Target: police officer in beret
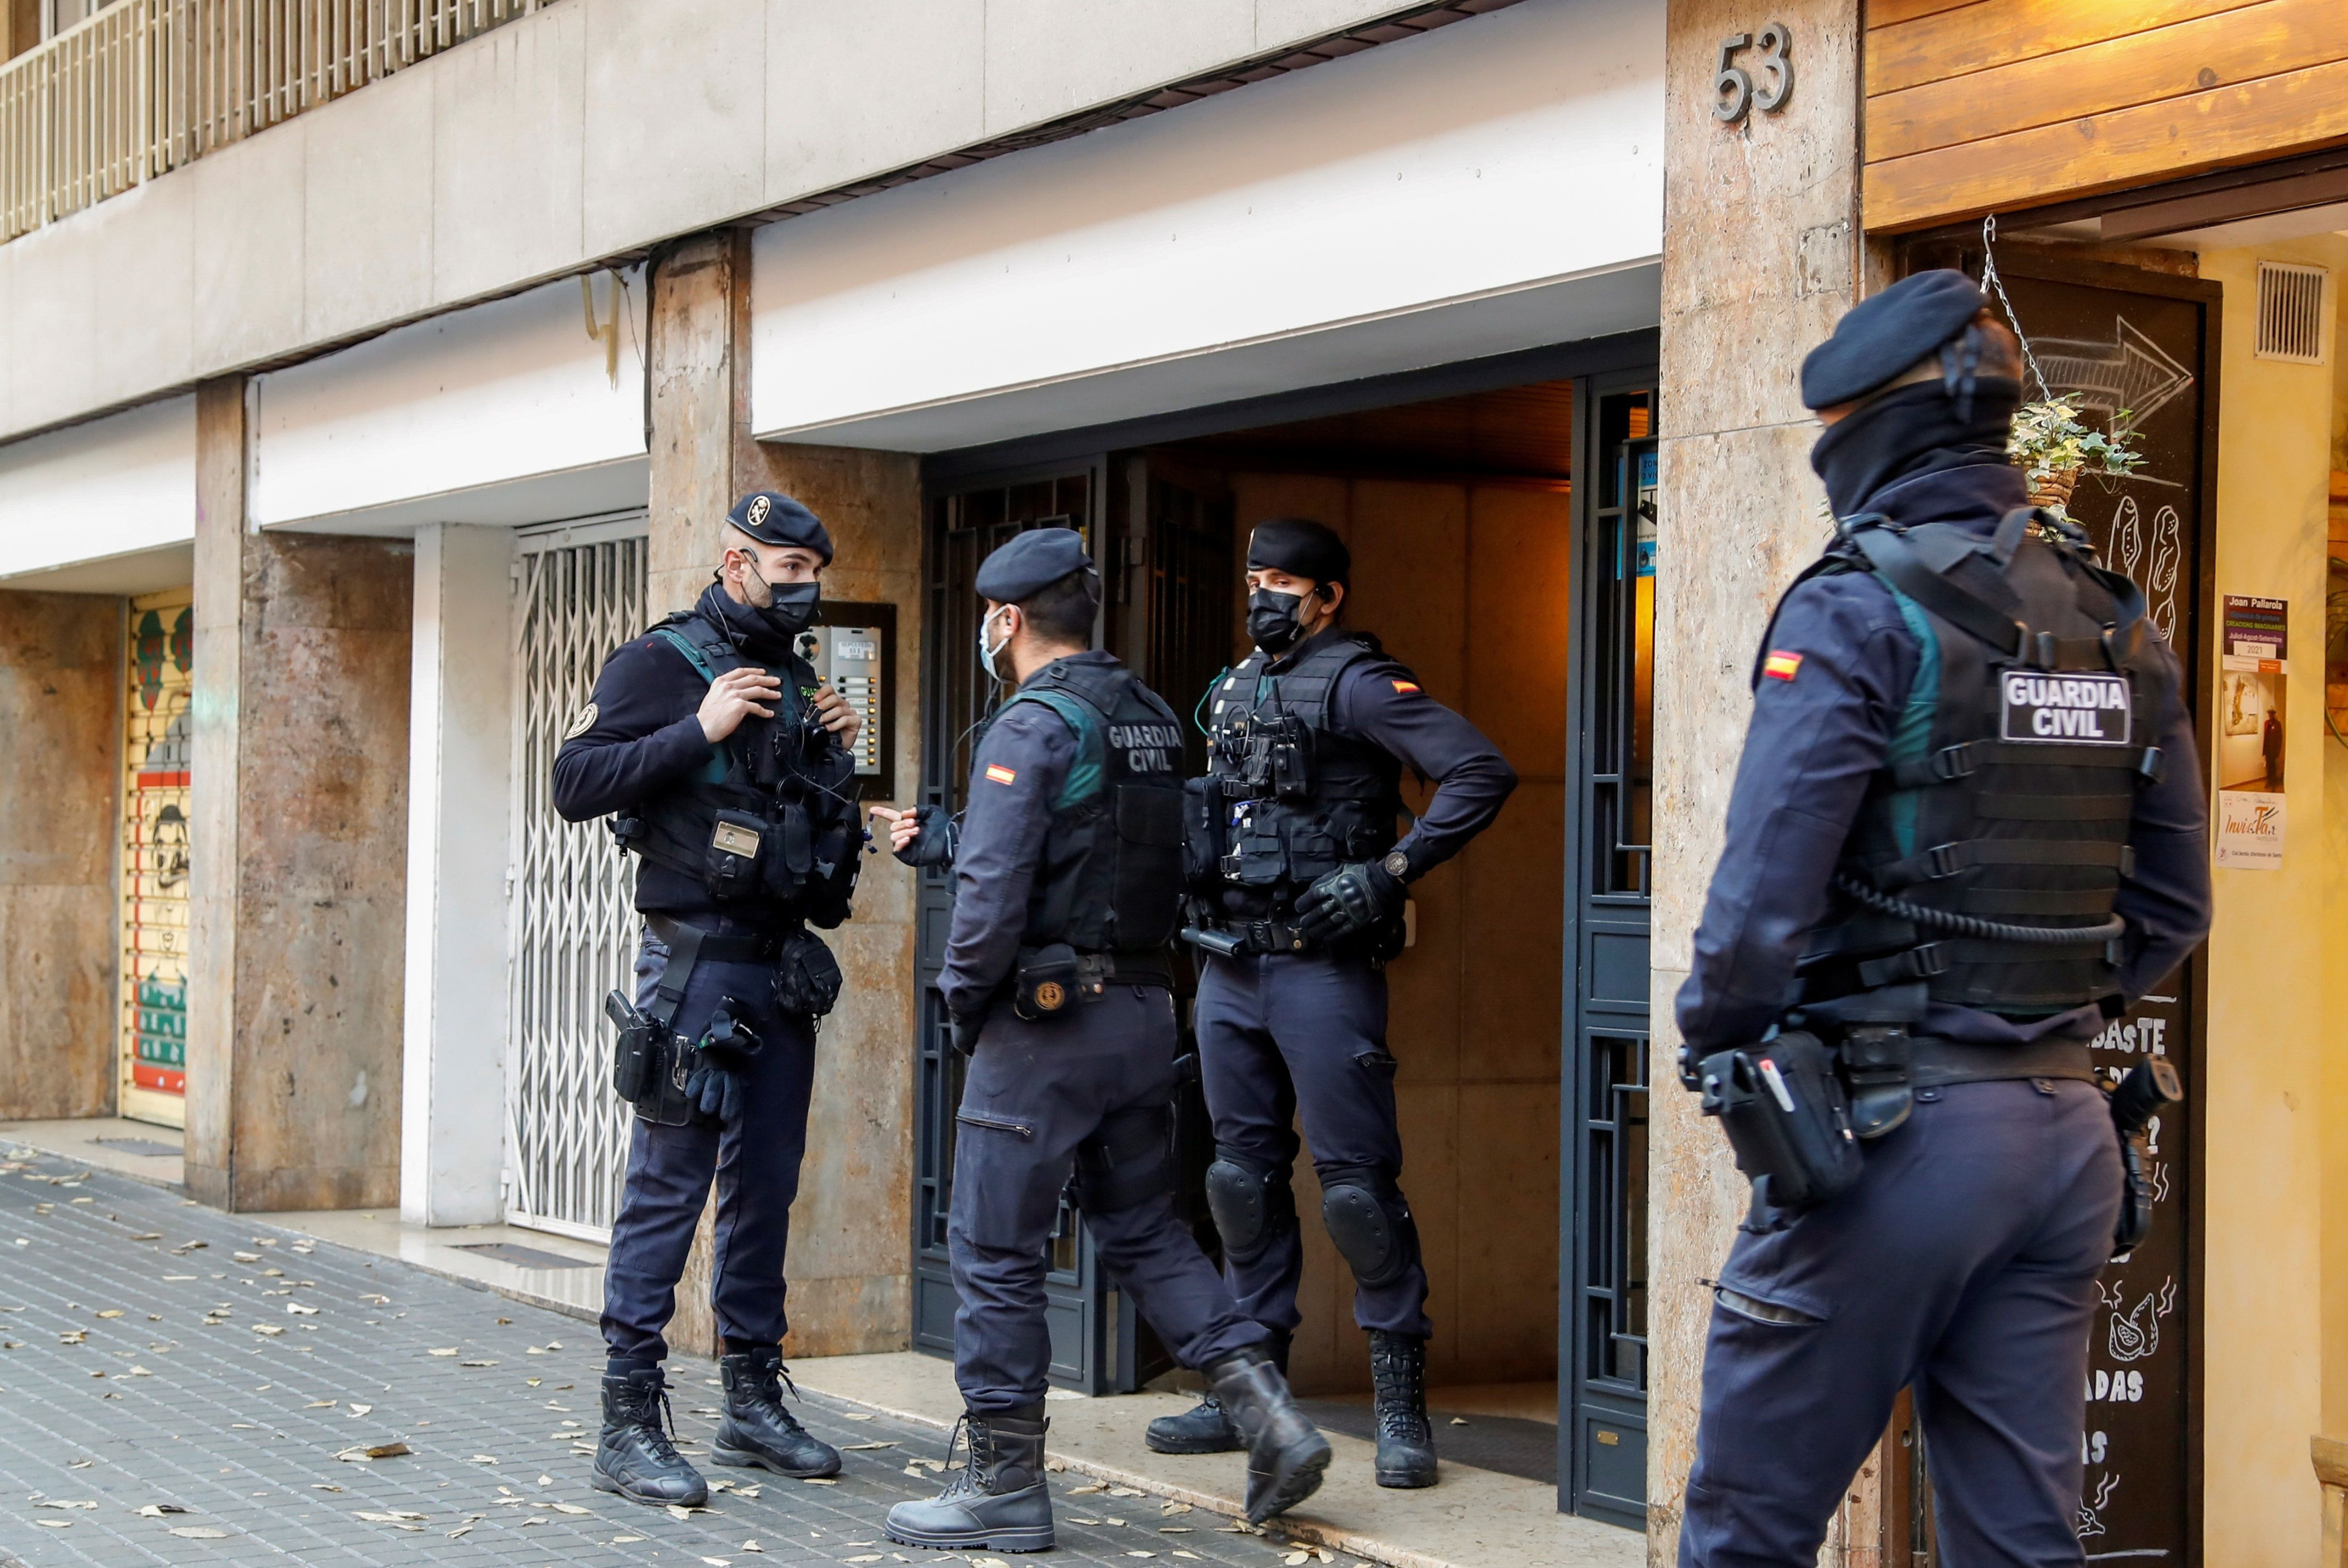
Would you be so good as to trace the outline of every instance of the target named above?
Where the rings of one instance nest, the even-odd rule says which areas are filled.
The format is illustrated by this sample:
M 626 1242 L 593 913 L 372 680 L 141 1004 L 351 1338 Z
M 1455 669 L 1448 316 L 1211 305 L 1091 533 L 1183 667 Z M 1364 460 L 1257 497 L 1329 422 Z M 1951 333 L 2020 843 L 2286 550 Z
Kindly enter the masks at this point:
M 2211 909 L 2201 773 L 2175 658 L 2127 579 L 2099 565 L 2076 526 L 2030 508 L 2006 444 L 2022 392 L 2017 343 L 1961 273 L 1913 275 L 1855 307 L 1803 365 L 1802 394 L 1826 428 L 1812 454 L 1838 521 L 1835 540 L 1783 598 L 1756 660 L 1753 711 L 1690 973 L 1677 997 L 1684 1084 L 1704 1092 L 1756 1180 L 1755 1204 L 1715 1284 L 1697 1448 L 1679 1536 L 1682 1564 L 1811 1564 L 1845 1486 L 1886 1427 L 1897 1392 L 1910 1386 L 1931 1459 L 1941 1548 L 1950 1562 L 2077 1563 L 2085 1376 L 2101 1265 L 2124 1247 L 2122 1138 L 2089 1065 L 2089 1039 L 2180 963 L 2206 934 Z M 1775 1103 L 1822 1128 L 1810 1156 L 1781 1159 L 1747 1133 Z
M 1203 701 L 1210 776 L 1190 786 L 1188 814 L 1193 923 L 1183 934 L 1202 954 L 1193 1018 L 1217 1148 L 1206 1184 L 1231 1285 L 1246 1311 L 1272 1334 L 1282 1365 L 1295 1326 L 1303 1251 L 1291 1181 L 1300 1118 L 1323 1189 L 1322 1220 L 1355 1278 L 1355 1320 L 1368 1334 L 1375 1400 L 1377 1484 L 1402 1488 L 1433 1485 L 1437 1462 L 1426 1408 L 1426 1283 L 1414 1220 L 1404 1194 L 1384 965 L 1402 951 L 1406 889 L 1492 823 L 1517 781 L 1510 765 L 1470 723 L 1436 700 L 1368 634 L 1344 624 L 1351 554 L 1333 531 L 1310 520 L 1274 520 L 1253 529 L 1247 555 L 1248 631 L 1257 651 L 1218 681 Z M 1215 1452 L 1237 1442 L 1220 1391 L 1210 1389 L 1196 1409 L 1151 1422 L 1146 1440 L 1162 1452 Z M 1398 837 L 1404 768 L 1437 783 L 1425 812 Z
M 948 1237 L 956 1291 L 955 1363 L 970 1458 L 936 1499 L 896 1505 L 885 1531 L 904 1544 L 988 1551 L 1042 1551 L 1055 1542 L 1044 1461 L 1049 1336 L 1045 1316 L 1046 1250 L 1064 1188 L 1069 1187 L 1107 1269 L 1184 1366 L 1202 1370 L 1231 1413 L 1249 1458 L 1246 1516 L 1261 1522 L 1315 1491 L 1332 1450 L 1295 1405 L 1266 1347 L 1267 1329 L 1242 1312 L 1175 1211 L 1172 1112 L 1178 1046 L 1169 961 L 1180 908 L 1181 728 L 1175 714 L 1112 655 L 1091 648 L 1101 579 L 1074 531 L 1044 528 L 1020 533 L 983 562 L 975 584 L 986 603 L 976 653 L 988 674 L 1016 686 L 979 738 L 958 835 L 934 811 L 875 810 L 908 864 L 953 864 L 956 896 L 940 988 L 959 1048 L 972 1056 L 958 1112 Z
M 833 542 L 817 516 L 786 494 L 746 495 L 726 516 L 716 576 L 691 611 L 672 615 L 613 652 L 553 763 L 553 804 L 570 821 L 606 816 L 622 846 L 640 859 L 634 901 L 644 921 L 633 1010 L 620 993 L 607 1006 L 623 1023 L 614 1087 L 636 1107 L 623 1192 L 612 1236 L 602 1327 L 609 1352 L 593 1484 L 643 1503 L 698 1505 L 708 1488 L 664 1432 L 664 1326 L 714 1177 L 716 1184 L 714 1305 L 723 1346 L 724 1415 L 711 1457 L 792 1477 L 829 1477 L 840 1468 L 838 1451 L 807 1433 L 782 1401 L 786 1241 L 806 1138 L 817 1022 L 837 997 L 840 972 L 811 926 L 833 928 L 847 917 L 863 839 L 851 794 L 858 716 L 793 649 L 815 617 Z

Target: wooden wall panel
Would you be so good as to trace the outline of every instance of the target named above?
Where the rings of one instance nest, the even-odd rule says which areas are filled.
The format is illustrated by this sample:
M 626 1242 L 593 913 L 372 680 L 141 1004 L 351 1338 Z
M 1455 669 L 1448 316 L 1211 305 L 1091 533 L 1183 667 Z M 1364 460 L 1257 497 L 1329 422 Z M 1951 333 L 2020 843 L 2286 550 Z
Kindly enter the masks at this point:
M 1893 232 L 2034 206 L 2348 141 L 2348 6 L 2338 0 L 2131 0 L 2091 6 L 2054 0 L 1982 0 L 1931 9 L 1932 0 L 1871 0 L 1867 37 L 1865 220 L 1871 232 Z

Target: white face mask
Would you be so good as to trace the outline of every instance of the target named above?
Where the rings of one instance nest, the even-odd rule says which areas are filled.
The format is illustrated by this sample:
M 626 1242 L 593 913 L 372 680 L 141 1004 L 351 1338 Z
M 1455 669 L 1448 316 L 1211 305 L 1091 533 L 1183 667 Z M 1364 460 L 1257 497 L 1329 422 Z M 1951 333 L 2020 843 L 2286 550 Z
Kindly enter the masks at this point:
M 1014 606 L 1005 604 L 984 617 L 978 631 L 978 658 L 983 669 L 990 677 L 999 680 L 1005 678 L 1005 673 L 997 667 L 997 661 L 1011 637 L 1007 632 L 1001 643 L 990 643 L 989 631 L 998 618 Z

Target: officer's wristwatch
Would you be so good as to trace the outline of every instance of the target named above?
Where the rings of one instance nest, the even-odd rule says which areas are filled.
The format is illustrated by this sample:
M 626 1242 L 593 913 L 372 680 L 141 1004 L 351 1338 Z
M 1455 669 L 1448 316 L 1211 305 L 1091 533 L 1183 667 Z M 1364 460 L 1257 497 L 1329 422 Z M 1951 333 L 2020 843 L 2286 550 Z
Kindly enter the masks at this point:
M 1406 852 L 1399 849 L 1388 853 L 1382 861 L 1382 866 L 1385 871 L 1398 881 L 1406 881 L 1410 872 L 1410 861 Z

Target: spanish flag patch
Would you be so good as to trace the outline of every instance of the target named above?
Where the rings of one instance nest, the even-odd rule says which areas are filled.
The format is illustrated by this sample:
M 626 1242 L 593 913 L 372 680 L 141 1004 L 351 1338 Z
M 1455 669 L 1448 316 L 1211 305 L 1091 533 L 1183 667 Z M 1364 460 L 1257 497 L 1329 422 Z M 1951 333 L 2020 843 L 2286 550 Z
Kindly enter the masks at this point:
M 1416 683 L 1400 679 L 1394 679 L 1390 682 L 1394 690 L 1397 695 L 1406 695 L 1418 693 L 1421 689 Z
M 998 784 L 1008 785 L 1014 783 L 1017 775 L 1014 769 L 999 765 L 989 765 L 985 770 L 985 776 L 988 780 Z
M 1766 676 L 1790 682 L 1795 679 L 1803 662 L 1804 655 L 1798 653 L 1773 650 L 1765 658 L 1762 673 Z

